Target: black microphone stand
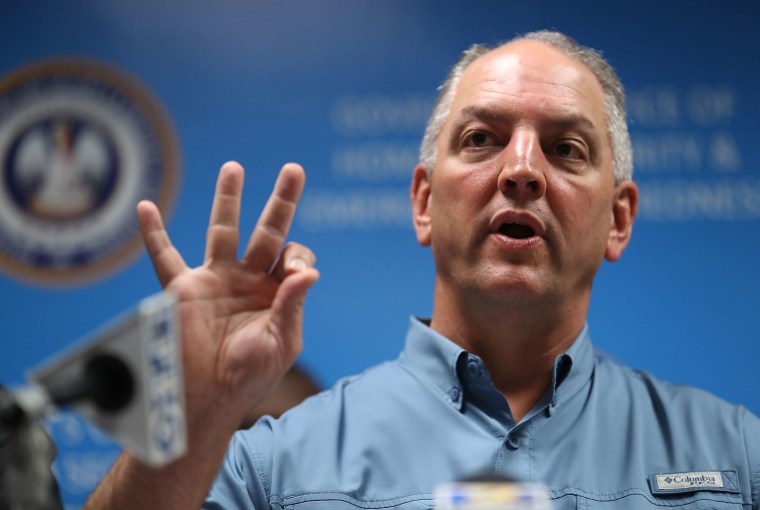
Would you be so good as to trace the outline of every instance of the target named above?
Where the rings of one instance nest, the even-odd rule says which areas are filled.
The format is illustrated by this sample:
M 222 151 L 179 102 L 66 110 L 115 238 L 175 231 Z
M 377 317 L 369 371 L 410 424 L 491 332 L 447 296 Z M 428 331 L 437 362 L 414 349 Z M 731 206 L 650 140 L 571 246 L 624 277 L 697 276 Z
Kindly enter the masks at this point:
M 89 399 L 101 412 L 114 413 L 126 407 L 134 395 L 135 383 L 129 368 L 122 360 L 113 355 L 101 353 L 93 356 L 85 363 L 82 371 L 76 375 L 49 382 L 46 386 L 30 385 L 13 392 L 0 385 L 0 510 L 62 510 L 58 487 L 51 470 L 56 451 L 53 441 L 38 421 L 54 406 L 66 405 Z

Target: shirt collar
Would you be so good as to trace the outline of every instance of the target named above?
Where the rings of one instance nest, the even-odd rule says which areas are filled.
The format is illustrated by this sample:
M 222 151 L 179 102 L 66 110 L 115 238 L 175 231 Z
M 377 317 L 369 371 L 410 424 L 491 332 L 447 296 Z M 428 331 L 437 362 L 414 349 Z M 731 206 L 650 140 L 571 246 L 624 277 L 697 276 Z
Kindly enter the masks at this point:
M 555 358 L 552 387 L 550 388 L 551 394 L 548 410 L 550 415 L 556 408 L 560 407 L 585 386 L 590 379 L 594 369 L 594 356 L 587 323 L 565 353 L 561 354 Z
M 438 395 L 460 411 L 464 400 L 464 394 L 462 386 L 457 376 L 457 367 L 459 358 L 469 355 L 466 351 L 456 344 L 433 330 L 429 326 L 429 321 L 412 317 L 410 323 L 406 338 L 405 347 L 400 357 L 400 361 L 415 367 L 415 375 L 422 377 L 435 389 Z
M 461 410 L 464 399 L 464 392 L 457 371 L 460 360 L 468 358 L 469 353 L 458 345 L 431 329 L 428 321 L 412 317 L 406 338 L 405 348 L 400 357 L 400 361 L 416 368 L 415 374 L 425 379 L 427 383 L 433 387 L 440 397 L 456 408 Z M 552 386 L 543 402 L 548 405 L 548 412 L 552 413 L 556 408 L 560 407 L 579 391 L 590 380 L 595 360 L 587 324 L 583 329 L 566 352 L 555 358 Z

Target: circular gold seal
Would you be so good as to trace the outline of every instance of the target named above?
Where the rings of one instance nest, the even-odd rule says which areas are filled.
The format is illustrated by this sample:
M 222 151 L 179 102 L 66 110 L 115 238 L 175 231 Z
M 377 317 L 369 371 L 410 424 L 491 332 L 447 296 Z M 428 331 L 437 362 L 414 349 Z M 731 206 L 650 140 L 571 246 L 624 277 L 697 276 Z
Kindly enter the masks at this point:
M 59 59 L 39 62 L 17 70 L 0 79 L 0 268 L 12 277 L 45 285 L 75 285 L 101 278 L 122 267 L 138 253 L 141 246 L 135 208 L 138 201 L 146 199 L 155 201 L 165 216 L 173 203 L 179 179 L 179 157 L 173 126 L 159 101 L 143 86 L 124 72 L 104 63 L 80 59 Z

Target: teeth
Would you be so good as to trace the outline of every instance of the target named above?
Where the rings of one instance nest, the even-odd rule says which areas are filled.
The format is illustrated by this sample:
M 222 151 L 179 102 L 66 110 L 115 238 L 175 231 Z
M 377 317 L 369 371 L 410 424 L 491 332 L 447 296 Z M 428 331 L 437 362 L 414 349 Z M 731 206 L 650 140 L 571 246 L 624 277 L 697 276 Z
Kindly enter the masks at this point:
M 531 237 L 535 235 L 534 230 L 528 226 L 520 224 L 514 223 L 504 223 L 499 230 L 500 233 L 509 237 L 519 239 L 523 239 Z

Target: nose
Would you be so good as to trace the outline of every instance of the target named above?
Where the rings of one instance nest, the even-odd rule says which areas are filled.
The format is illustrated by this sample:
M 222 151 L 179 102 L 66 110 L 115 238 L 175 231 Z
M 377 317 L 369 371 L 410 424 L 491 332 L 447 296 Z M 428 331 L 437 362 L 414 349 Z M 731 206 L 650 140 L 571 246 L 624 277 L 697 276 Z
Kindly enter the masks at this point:
M 529 131 L 520 131 L 514 133 L 505 149 L 505 157 L 504 164 L 499 175 L 499 190 L 506 195 L 510 195 L 516 198 L 530 198 L 534 199 L 542 197 L 546 190 L 546 177 L 545 173 L 546 161 L 540 142 L 536 134 Z

